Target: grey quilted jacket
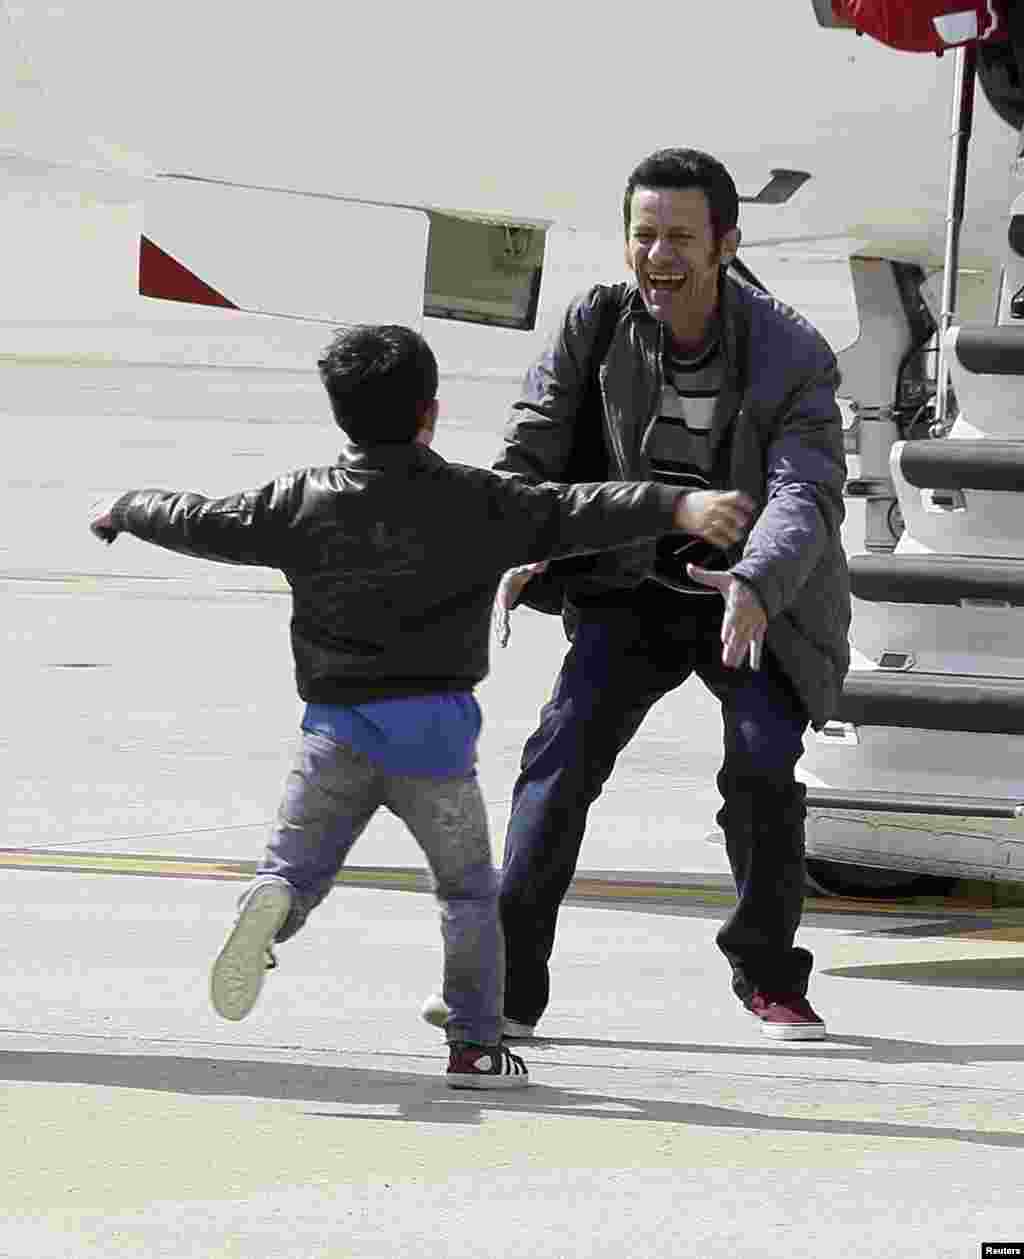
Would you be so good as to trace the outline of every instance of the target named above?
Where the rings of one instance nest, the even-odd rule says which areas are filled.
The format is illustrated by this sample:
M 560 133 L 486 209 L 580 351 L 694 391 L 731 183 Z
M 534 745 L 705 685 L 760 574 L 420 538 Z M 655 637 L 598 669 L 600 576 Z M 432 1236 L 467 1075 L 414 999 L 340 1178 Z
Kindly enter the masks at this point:
M 845 470 L 841 420 L 835 397 L 838 375 L 835 357 L 822 336 L 794 310 L 726 274 L 722 276 L 721 314 L 725 377 L 712 424 L 713 482 L 718 488 L 743 490 L 760 505 L 753 527 L 733 556 L 732 572 L 755 589 L 768 615 L 767 644 L 803 699 L 815 728 L 833 716 L 849 661 L 850 592 L 847 565 L 840 536 Z M 658 411 L 662 382 L 662 327 L 646 310 L 635 284 L 598 285 L 572 303 L 542 356 L 527 373 L 521 398 L 514 404 L 496 469 L 548 480 L 575 479 L 573 468 L 580 455 L 580 425 L 586 425 L 593 440 L 585 479 L 646 480 L 652 475 L 646 449 Z M 635 586 L 652 571 L 653 543 L 607 552 L 566 583 L 567 597 Z M 594 358 L 607 345 L 598 373 L 600 405 L 589 404 Z M 593 474 L 595 453 L 607 470 Z

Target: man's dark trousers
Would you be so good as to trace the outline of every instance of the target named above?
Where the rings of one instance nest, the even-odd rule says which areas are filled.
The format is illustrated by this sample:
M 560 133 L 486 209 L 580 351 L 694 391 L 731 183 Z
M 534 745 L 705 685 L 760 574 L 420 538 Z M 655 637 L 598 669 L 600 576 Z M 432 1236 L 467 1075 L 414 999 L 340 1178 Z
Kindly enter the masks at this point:
M 724 804 L 716 818 L 723 831 L 738 894 L 737 906 L 716 937 L 733 969 L 733 989 L 742 1001 L 756 988 L 768 993 L 806 993 L 812 954 L 792 944 L 803 908 L 805 788 L 793 778 L 808 717 L 795 692 L 767 650 L 759 671 L 726 668 L 721 662 L 722 597 L 680 595 L 647 584 L 620 605 L 572 609 L 572 642 L 551 698 L 542 710 L 540 726 L 525 744 L 506 838 L 500 904 L 506 943 L 505 1017 L 533 1025 L 549 1003 L 549 970 L 558 910 L 575 871 L 588 812 L 622 751 L 653 704 L 696 672 L 722 703 L 725 753 L 717 782 Z

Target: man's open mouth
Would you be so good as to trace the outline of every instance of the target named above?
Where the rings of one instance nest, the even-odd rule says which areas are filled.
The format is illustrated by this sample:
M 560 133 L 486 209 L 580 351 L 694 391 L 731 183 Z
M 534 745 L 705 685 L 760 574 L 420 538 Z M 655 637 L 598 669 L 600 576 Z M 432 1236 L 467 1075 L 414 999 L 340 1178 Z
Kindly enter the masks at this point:
M 647 276 L 648 284 L 652 290 L 661 290 L 674 291 L 680 289 L 685 282 L 686 276 L 673 273 L 654 273 L 648 272 Z

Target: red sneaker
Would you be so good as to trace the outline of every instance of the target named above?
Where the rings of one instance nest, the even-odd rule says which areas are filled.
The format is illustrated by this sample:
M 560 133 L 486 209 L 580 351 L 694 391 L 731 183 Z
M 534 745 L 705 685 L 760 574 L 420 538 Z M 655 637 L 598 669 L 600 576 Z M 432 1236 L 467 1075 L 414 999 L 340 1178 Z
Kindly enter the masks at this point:
M 809 1040 L 826 1038 L 826 1024 L 813 1009 L 804 995 L 796 993 L 769 994 L 756 990 L 745 1003 L 747 1010 L 760 1020 L 762 1034 L 777 1039 Z
M 498 1089 L 524 1087 L 530 1084 L 528 1072 L 523 1059 L 503 1046 L 480 1046 L 454 1043 L 450 1048 L 450 1060 L 446 1075 L 447 1084 L 453 1088 L 478 1089 Z

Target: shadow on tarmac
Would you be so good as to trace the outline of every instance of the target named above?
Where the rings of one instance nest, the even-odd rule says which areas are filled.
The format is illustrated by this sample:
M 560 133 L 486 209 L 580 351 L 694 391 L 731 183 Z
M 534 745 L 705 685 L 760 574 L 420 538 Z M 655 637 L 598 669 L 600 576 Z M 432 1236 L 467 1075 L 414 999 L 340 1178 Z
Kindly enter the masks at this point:
M 530 1056 L 549 1047 L 603 1048 L 630 1051 L 700 1054 L 722 1056 L 791 1057 L 795 1055 L 832 1059 L 837 1062 L 862 1061 L 878 1064 L 918 1064 L 967 1065 L 990 1062 L 1024 1062 L 1024 1045 L 984 1044 L 950 1045 L 839 1034 L 834 1032 L 824 1041 L 794 1041 L 745 1047 L 725 1045 L 705 1045 L 536 1036 L 528 1041 L 513 1041 L 517 1052 L 525 1050 Z M 0 1054 L 0 1074 L 3 1060 Z
M 264 1062 L 243 1062 L 185 1057 L 45 1052 L 0 1052 L 0 1079 L 11 1082 L 58 1083 L 147 1090 L 190 1095 L 329 1104 L 340 1108 L 309 1113 L 317 1117 L 480 1125 L 488 1112 L 501 1111 L 570 1118 L 585 1117 L 614 1121 L 631 1120 L 771 1132 L 796 1132 L 842 1136 L 948 1140 L 995 1147 L 1024 1149 L 1024 1132 L 986 1131 L 893 1123 L 801 1118 L 705 1104 L 584 1092 L 539 1084 L 517 1092 L 453 1093 L 442 1077 L 400 1072 Z M 941 1046 L 848 1037 L 864 1048 L 873 1061 L 920 1061 L 965 1062 L 1019 1060 L 1024 1054 L 1024 1046 Z M 709 1052 L 709 1046 L 664 1046 L 568 1039 L 557 1043 Z M 373 1110 L 347 1110 L 343 1107 L 396 1107 L 398 1114 L 381 1114 Z M 900 1045 L 899 1055 L 886 1057 L 886 1046 Z
M 905 983 L 941 987 L 1008 990 L 1024 990 L 1024 956 L 933 960 L 903 963 L 891 963 L 838 967 L 822 970 L 821 974 L 846 978 L 861 978 L 881 980 L 892 980 Z

